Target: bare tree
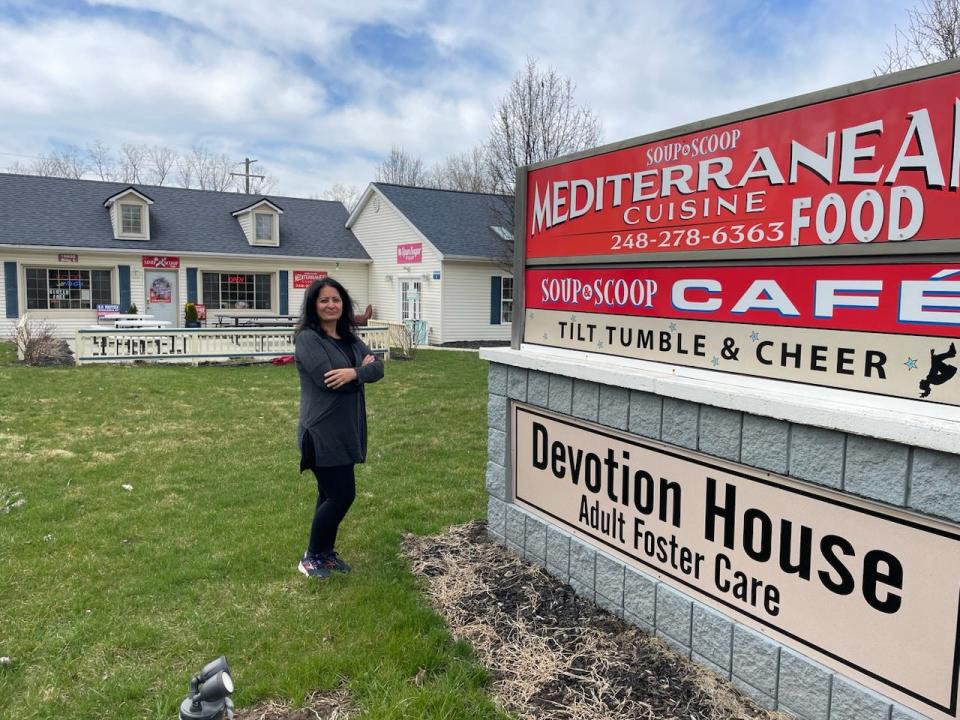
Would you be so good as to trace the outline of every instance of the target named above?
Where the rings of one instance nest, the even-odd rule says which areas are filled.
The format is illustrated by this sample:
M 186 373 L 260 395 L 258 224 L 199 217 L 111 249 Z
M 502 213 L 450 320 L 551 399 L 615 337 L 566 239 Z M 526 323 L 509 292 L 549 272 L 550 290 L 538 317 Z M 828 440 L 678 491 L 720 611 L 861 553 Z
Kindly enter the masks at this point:
M 121 174 L 122 182 L 133 183 L 141 183 L 148 155 L 148 148 L 144 145 L 136 145 L 129 143 L 124 143 L 121 148 Z
M 348 210 L 352 210 L 353 206 L 359 198 L 362 192 L 358 186 L 339 183 L 335 183 L 332 187 L 322 193 L 318 199 L 337 201 L 341 202 Z
M 63 173 L 62 166 L 53 153 L 48 155 L 41 155 L 34 160 L 30 167 L 30 174 L 45 177 L 64 177 Z
M 483 147 L 475 147 L 471 151 L 449 156 L 439 163 L 435 165 L 431 172 L 431 184 L 437 188 L 475 192 L 490 192 L 493 187 L 489 172 L 489 165 Z
M 98 138 L 95 143 L 87 148 L 87 157 L 93 173 L 102 181 L 113 181 L 117 179 L 118 173 L 116 161 L 109 147 L 105 145 Z
M 61 149 L 52 155 L 53 160 L 57 169 L 57 173 L 59 177 L 78 179 L 82 178 L 86 173 L 88 169 L 87 163 L 80 149 L 76 146 L 71 145 Z
M 489 178 L 493 191 L 511 197 L 514 193 L 517 168 L 596 146 L 602 141 L 602 126 L 590 109 L 575 102 L 573 82 L 551 67 L 542 72 L 535 59 L 528 57 L 525 66 L 515 77 L 507 93 L 496 107 L 486 147 Z M 506 267 L 513 266 L 515 221 L 513 201 L 508 197 L 494 205 L 495 218 L 491 225 L 501 228 L 504 236 L 503 256 L 499 261 Z
M 210 161 L 207 166 L 207 178 L 206 183 L 209 189 L 215 191 L 228 191 L 234 183 L 234 179 L 230 174 L 234 164 L 224 152 L 218 155 L 210 155 Z
M 233 179 L 230 173 L 233 165 L 227 155 L 222 153 L 218 155 L 212 152 L 206 145 L 198 144 L 193 146 L 189 158 L 193 171 L 193 176 L 201 190 L 224 191 L 230 188 Z
M 177 160 L 177 153 L 169 147 L 156 145 L 149 149 L 148 154 L 150 165 L 150 175 L 153 182 L 157 185 L 162 186 L 173 168 Z
M 190 157 L 181 157 L 176 160 L 175 166 L 176 178 L 180 187 L 187 188 L 192 187 L 195 177 L 194 167 Z
M 210 171 L 209 166 L 213 163 L 212 154 L 206 145 L 198 144 L 192 147 L 189 158 L 193 172 L 193 178 L 201 190 L 210 189 Z
M 428 186 L 428 180 L 422 159 L 412 156 L 405 152 L 401 146 L 395 144 L 391 149 L 390 155 L 378 166 L 375 175 L 376 181 L 403 185 L 423 187 Z
M 589 108 L 576 104 L 574 97 L 575 85 L 570 79 L 562 76 L 553 67 L 541 72 L 535 59 L 527 57 L 525 66 L 514 79 L 507 93 L 496 108 L 487 145 L 489 169 L 494 190 L 506 194 L 513 194 L 517 168 L 588 148 L 599 144 L 602 136 L 601 124 Z
M 28 174 L 47 177 L 53 177 L 77 179 L 82 178 L 88 168 L 79 148 L 75 146 L 69 146 L 38 157 L 27 167 L 18 161 L 11 170 Z
M 952 58 L 960 57 L 960 0 L 922 0 L 917 6 L 907 11 L 907 28 L 895 27 L 895 37 L 892 45 L 888 45 L 884 61 L 875 68 L 875 74 L 883 74 Z
M 31 166 L 28 165 L 19 160 L 18 160 L 7 167 L 6 172 L 10 174 L 29 175 L 33 174 Z

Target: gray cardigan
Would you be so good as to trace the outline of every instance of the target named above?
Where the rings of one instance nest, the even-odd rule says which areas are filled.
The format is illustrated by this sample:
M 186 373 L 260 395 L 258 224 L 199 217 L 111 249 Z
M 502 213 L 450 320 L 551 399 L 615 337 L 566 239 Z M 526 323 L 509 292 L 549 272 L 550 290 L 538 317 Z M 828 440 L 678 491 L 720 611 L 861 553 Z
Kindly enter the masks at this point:
M 365 462 L 367 446 L 367 427 L 363 384 L 380 380 L 385 373 L 382 359 L 361 367 L 363 357 L 373 352 L 358 338 L 351 348 L 353 357 L 349 360 L 334 340 L 311 329 L 305 329 L 298 333 L 295 344 L 295 358 L 300 380 L 300 409 L 298 435 L 298 445 L 301 451 L 301 472 L 312 467 L 325 467 Z M 337 390 L 328 389 L 324 383 L 324 374 L 331 369 L 351 367 L 357 369 L 358 381 Z

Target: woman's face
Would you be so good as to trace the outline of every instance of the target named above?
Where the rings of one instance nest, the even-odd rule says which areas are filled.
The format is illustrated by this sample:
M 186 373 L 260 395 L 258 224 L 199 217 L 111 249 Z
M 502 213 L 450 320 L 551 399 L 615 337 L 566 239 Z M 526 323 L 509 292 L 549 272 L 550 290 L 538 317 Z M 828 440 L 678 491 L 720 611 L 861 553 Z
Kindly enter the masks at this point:
M 336 321 L 341 317 L 343 309 L 342 304 L 342 300 L 338 291 L 333 286 L 324 286 L 321 290 L 316 303 L 316 310 L 321 321 Z

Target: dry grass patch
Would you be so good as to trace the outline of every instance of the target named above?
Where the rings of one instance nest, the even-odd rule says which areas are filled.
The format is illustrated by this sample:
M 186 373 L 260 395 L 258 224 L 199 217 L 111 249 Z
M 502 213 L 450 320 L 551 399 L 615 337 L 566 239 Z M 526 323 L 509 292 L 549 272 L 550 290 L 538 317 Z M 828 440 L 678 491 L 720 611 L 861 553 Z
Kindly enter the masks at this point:
M 307 697 L 304 706 L 294 708 L 291 703 L 283 701 L 262 702 L 252 708 L 237 710 L 234 716 L 235 720 L 347 720 L 355 715 L 357 711 L 351 701 L 349 694 L 343 689 L 333 691 L 313 693 Z
M 403 547 L 415 573 L 426 578 L 428 594 L 456 638 L 468 640 L 494 676 L 493 694 L 502 707 L 524 720 L 597 720 L 633 718 L 655 720 L 786 720 L 782 715 L 762 709 L 722 679 L 675 652 L 661 640 L 627 624 L 582 598 L 534 565 L 524 562 L 488 538 L 485 524 L 476 522 L 452 528 L 441 536 L 422 538 L 406 535 Z

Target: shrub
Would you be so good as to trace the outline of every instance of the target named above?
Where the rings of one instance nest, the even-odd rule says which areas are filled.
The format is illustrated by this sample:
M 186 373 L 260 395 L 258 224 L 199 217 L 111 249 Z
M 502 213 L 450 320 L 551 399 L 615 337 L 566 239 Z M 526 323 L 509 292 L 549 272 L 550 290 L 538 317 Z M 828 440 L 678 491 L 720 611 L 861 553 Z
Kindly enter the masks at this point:
M 12 333 L 12 339 L 17 349 L 18 357 L 27 365 L 45 366 L 56 365 L 70 365 L 74 364 L 73 354 L 65 340 L 55 337 L 53 327 L 44 321 L 30 321 L 17 326 Z
M 128 314 L 138 314 L 138 308 L 136 304 L 135 303 L 131 303 L 128 308 L 127 311 Z
M 198 311 L 196 305 L 191 302 L 186 303 L 184 312 L 185 316 L 185 320 L 188 322 L 197 322 L 199 319 Z

